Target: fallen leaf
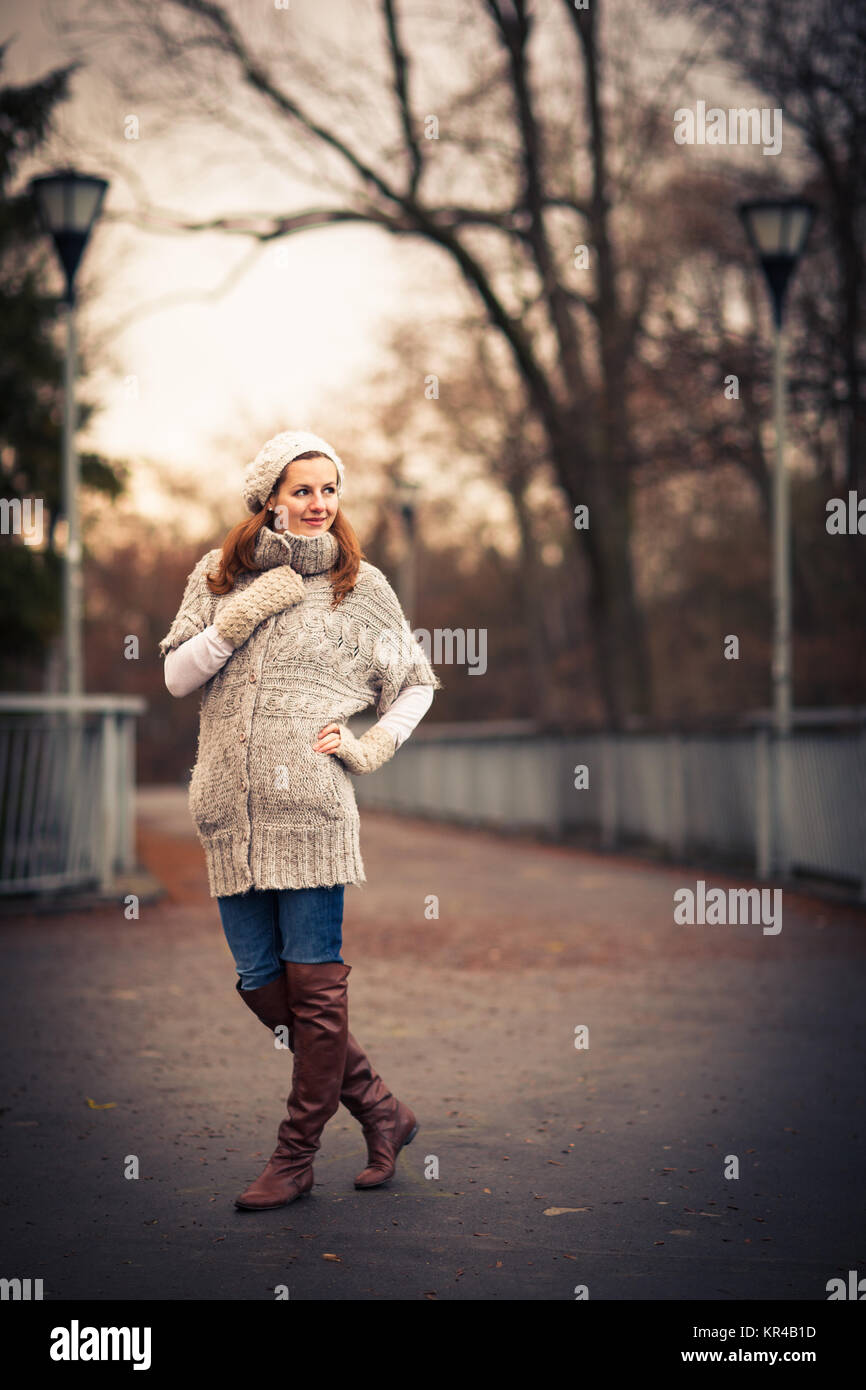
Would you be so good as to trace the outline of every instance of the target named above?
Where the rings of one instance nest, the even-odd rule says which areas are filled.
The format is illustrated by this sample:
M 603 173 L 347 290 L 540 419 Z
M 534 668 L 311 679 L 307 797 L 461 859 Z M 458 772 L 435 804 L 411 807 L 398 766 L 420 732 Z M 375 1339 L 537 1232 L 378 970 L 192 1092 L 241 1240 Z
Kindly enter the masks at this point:
M 548 1216 L 555 1216 L 568 1213 L 577 1212 L 586 1212 L 591 1209 L 587 1207 L 570 1208 L 560 1207 L 550 1207 L 544 1210 L 543 1215 Z
M 98 1104 L 90 1098 L 86 1097 L 87 1104 L 90 1109 L 99 1110 L 111 1108 L 115 1108 L 116 1104 L 114 1102 Z
M 334 1262 L 342 1262 L 341 1257 L 335 1254 L 331 1253 L 323 1253 L 321 1257 L 322 1259 Z

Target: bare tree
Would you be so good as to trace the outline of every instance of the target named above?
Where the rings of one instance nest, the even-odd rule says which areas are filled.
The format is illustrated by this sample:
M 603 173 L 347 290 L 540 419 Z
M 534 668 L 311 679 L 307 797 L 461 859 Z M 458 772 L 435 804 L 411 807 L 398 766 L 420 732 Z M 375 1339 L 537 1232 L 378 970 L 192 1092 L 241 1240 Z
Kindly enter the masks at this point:
M 546 541 L 558 542 L 571 522 L 562 505 L 561 492 L 550 469 L 545 480 L 539 462 L 545 455 L 545 436 L 538 422 L 527 416 L 525 395 L 509 361 L 503 361 L 484 318 L 476 313 L 445 324 L 440 320 L 434 325 L 398 324 L 388 344 L 389 361 L 373 375 L 363 395 L 375 401 L 382 433 L 389 439 L 411 441 L 409 449 L 452 461 L 454 489 L 458 496 L 482 481 L 489 491 L 499 488 L 510 504 L 513 534 L 518 546 L 513 587 L 520 611 L 513 615 L 525 631 L 529 678 L 528 700 L 534 718 L 545 725 L 561 724 L 565 694 L 556 681 L 556 647 L 561 644 L 564 612 L 561 589 L 566 573 L 542 559 Z M 437 398 L 430 400 L 419 391 L 434 343 L 445 335 L 450 343 L 448 379 L 437 383 Z M 481 545 L 501 548 L 493 526 L 473 519 L 472 531 Z M 574 645 L 574 625 L 565 639 Z
M 668 6 L 694 14 L 712 30 L 712 41 L 733 69 L 784 109 L 784 120 L 799 130 L 810 158 L 810 192 L 825 214 L 817 231 L 817 248 L 826 250 L 807 311 L 811 344 L 804 385 L 822 413 L 841 421 L 847 488 L 866 490 L 866 24 L 860 0 L 727 0 L 723 6 L 712 0 L 676 0 Z
M 419 238 L 448 257 L 509 352 L 568 506 L 587 505 L 591 524 L 572 533 L 587 562 L 589 615 L 604 706 L 611 724 L 648 710 L 650 686 L 644 625 L 635 592 L 631 548 L 634 476 L 638 461 L 631 410 L 631 364 L 653 274 L 652 260 L 631 254 L 640 237 L 639 218 L 628 219 L 656 149 L 667 93 L 664 81 L 638 101 L 611 102 L 600 29 L 604 0 L 580 11 L 568 0 L 543 6 L 527 0 L 487 0 L 480 6 L 453 3 L 444 13 L 411 13 L 394 0 L 380 0 L 375 48 L 326 60 L 299 51 L 254 30 L 269 22 L 257 11 L 237 20 L 229 6 L 212 0 L 169 0 L 150 6 L 113 1 L 102 24 L 94 4 L 77 26 L 92 48 L 102 34 L 134 42 L 139 65 L 151 49 L 150 83 L 182 74 L 186 94 L 199 97 L 210 119 L 252 130 L 261 111 L 259 154 L 316 184 L 316 202 L 278 215 L 226 214 L 199 220 L 178 218 L 144 206 L 138 217 L 150 227 L 221 231 L 266 242 L 306 230 L 355 222 L 375 225 L 396 237 Z M 459 55 L 447 83 L 439 77 L 437 47 Z M 587 248 L 588 270 L 571 257 L 576 244 Z M 231 92 L 255 96 L 239 113 Z M 527 292 L 513 293 L 515 267 Z

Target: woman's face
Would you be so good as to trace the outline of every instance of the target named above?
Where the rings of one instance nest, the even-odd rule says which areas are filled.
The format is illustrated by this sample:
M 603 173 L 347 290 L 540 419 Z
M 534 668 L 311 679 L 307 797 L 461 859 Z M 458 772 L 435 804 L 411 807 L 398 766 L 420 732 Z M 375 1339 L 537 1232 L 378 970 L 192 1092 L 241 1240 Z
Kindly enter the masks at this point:
M 268 500 L 268 506 L 276 509 L 272 528 L 277 531 L 286 530 L 294 534 L 309 535 L 322 533 L 331 527 L 339 505 L 337 490 L 337 469 L 332 460 L 320 457 L 293 461 L 288 467 L 282 483 Z

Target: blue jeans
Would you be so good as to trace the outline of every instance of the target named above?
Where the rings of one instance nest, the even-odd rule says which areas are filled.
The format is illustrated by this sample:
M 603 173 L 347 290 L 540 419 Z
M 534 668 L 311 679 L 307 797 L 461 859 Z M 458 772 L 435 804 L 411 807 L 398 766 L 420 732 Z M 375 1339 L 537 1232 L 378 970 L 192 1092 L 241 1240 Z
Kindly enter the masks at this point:
M 307 963 L 341 961 L 344 884 L 334 886 L 278 890 L 249 889 L 245 893 L 221 897 L 217 900 L 226 939 L 234 958 L 242 989 L 255 989 L 281 976 L 284 961 Z

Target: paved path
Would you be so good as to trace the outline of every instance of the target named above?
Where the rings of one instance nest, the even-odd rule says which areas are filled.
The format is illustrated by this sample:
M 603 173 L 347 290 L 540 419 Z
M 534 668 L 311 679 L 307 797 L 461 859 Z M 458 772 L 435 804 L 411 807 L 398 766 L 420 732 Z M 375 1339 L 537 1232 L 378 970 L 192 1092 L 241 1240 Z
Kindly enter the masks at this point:
M 43 1278 L 46 1299 L 270 1299 L 279 1284 L 295 1299 L 457 1299 L 571 1300 L 579 1284 L 595 1299 L 825 1299 L 827 1279 L 865 1266 L 863 1001 L 866 976 L 866 913 L 785 892 L 781 933 L 764 936 L 759 925 L 682 927 L 673 922 L 673 893 L 703 877 L 714 886 L 745 886 L 713 873 L 656 866 L 372 812 L 363 812 L 362 843 L 369 883 L 347 891 L 343 957 L 351 964 L 349 1022 L 392 1089 L 410 1102 L 422 1126 L 388 1187 L 356 1193 L 351 1181 L 365 1161 L 361 1130 L 343 1108 L 326 1127 L 312 1195 L 273 1213 L 238 1213 L 232 1198 L 258 1173 L 273 1146 L 290 1081 L 290 1060 L 235 997 L 233 968 L 181 790 L 153 787 L 140 794 L 139 854 L 168 892 L 131 922 L 116 908 L 3 921 L 3 1276 Z M 589 1049 L 573 1046 L 577 1026 L 589 1026 Z M 123 1176 L 130 1154 L 141 1164 L 137 1181 Z M 739 1158 L 739 1178 L 725 1177 L 726 1155 Z M 433 894 L 439 916 L 424 915 Z

